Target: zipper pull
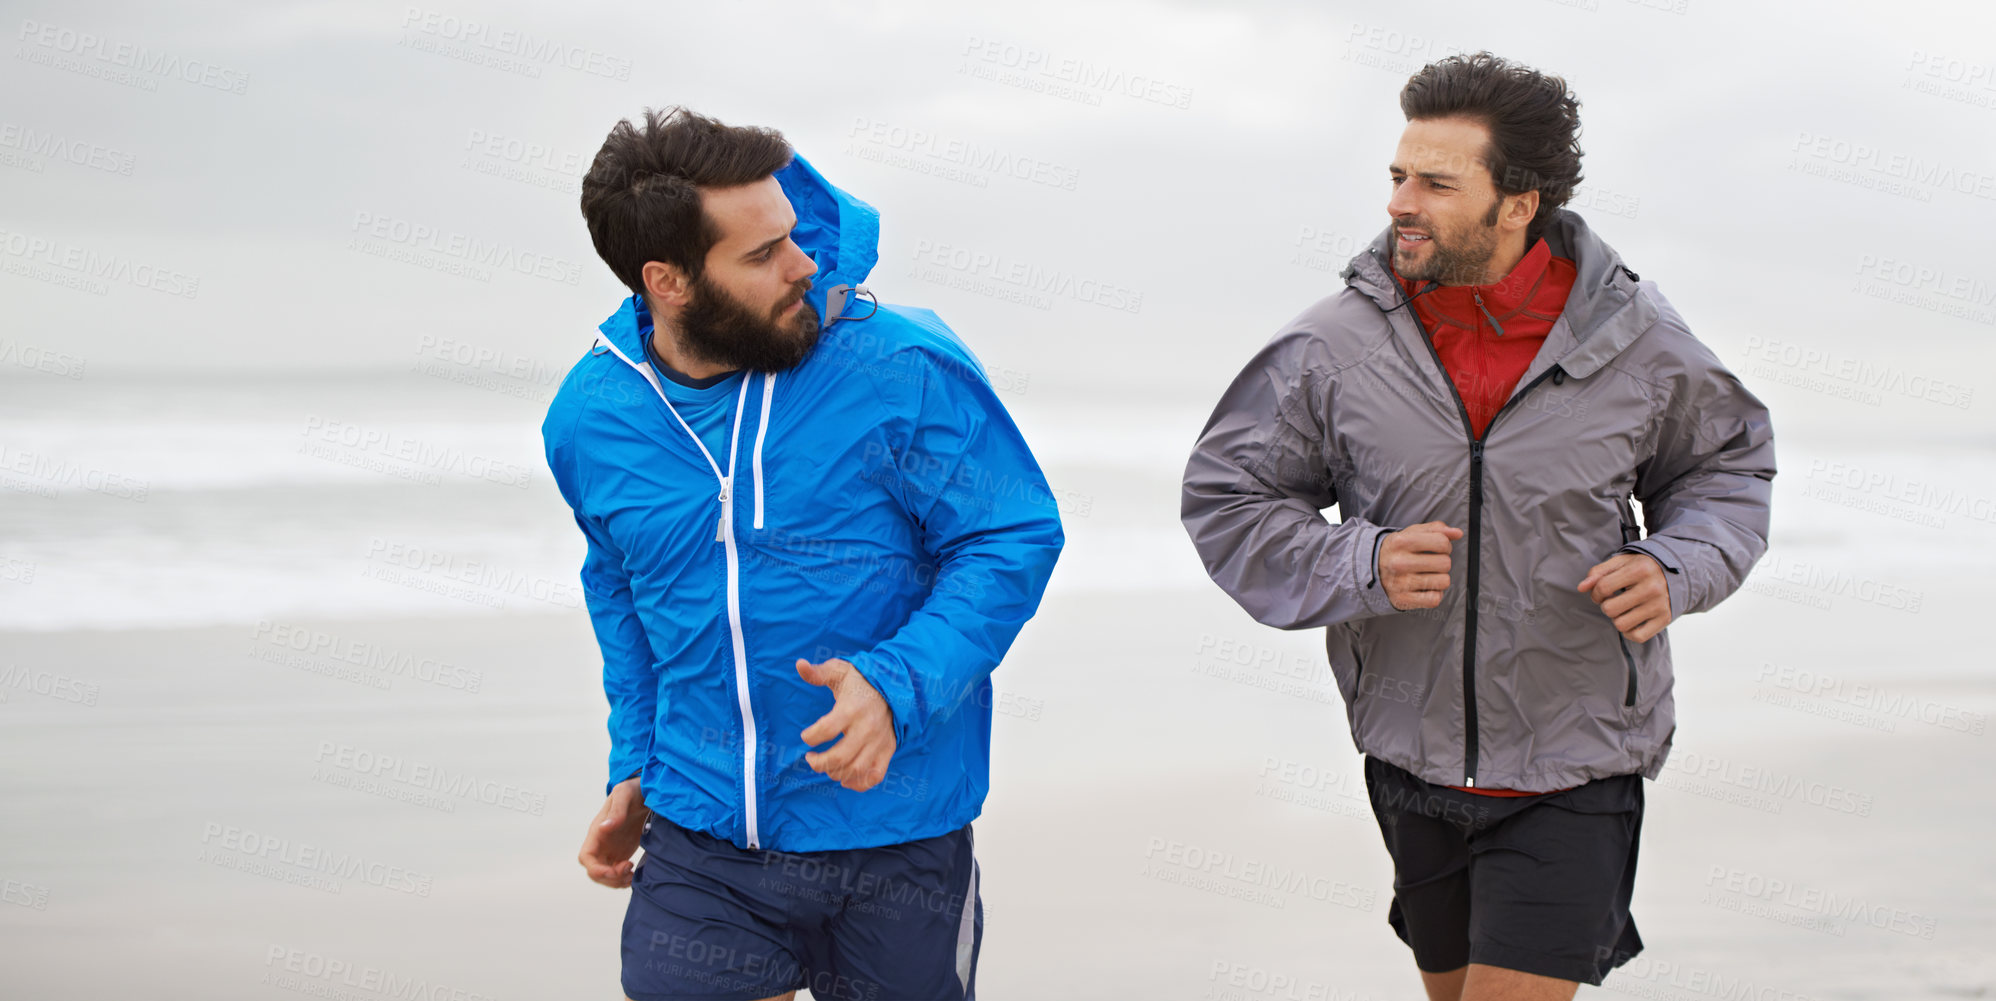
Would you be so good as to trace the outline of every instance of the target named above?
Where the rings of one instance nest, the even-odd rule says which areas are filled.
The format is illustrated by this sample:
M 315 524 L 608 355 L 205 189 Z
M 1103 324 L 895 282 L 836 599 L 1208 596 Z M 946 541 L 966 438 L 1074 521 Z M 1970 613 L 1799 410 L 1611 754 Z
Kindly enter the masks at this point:
M 730 498 L 730 482 L 726 479 L 722 479 L 718 500 L 721 506 L 721 511 L 717 519 L 716 542 L 725 542 L 727 517 L 727 508 Z
M 1484 305 L 1479 293 L 1473 291 L 1472 295 L 1475 303 L 1489 321 L 1498 337 L 1504 336 L 1504 330 L 1495 318 Z

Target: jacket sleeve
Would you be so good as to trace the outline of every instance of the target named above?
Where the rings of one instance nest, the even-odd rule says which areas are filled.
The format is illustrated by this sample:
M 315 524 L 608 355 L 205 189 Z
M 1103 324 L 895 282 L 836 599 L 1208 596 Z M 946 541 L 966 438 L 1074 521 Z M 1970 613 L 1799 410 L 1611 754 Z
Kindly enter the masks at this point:
M 933 564 L 933 584 L 924 602 L 897 632 L 880 644 L 849 659 L 891 708 L 899 749 L 918 744 L 928 726 L 945 717 L 985 683 L 1039 603 L 1065 539 L 1055 500 L 1030 450 L 985 378 L 969 363 L 912 351 L 907 360 L 919 372 L 920 401 L 904 453 L 892 458 L 908 512 L 919 528 L 922 550 Z
M 1642 503 L 1646 537 L 1621 548 L 1650 555 L 1664 567 L 1673 618 L 1710 609 L 1734 592 L 1766 549 L 1770 515 L 1771 481 L 1776 471 L 1771 423 L 1767 408 L 1701 343 L 1680 331 L 1688 345 L 1679 376 L 1668 381 L 1653 454 L 1637 468 L 1636 498 Z
M 1377 578 L 1377 548 L 1382 535 L 1394 530 L 1351 515 L 1331 525 L 1320 512 L 1338 502 L 1335 480 L 1323 448 L 1328 437 L 1330 349 L 1323 339 L 1305 327 L 1293 326 L 1272 338 L 1226 389 L 1194 447 L 1184 473 L 1180 517 L 1210 577 L 1260 623 L 1288 630 L 1324 626 L 1395 612 Z
M 599 519 L 585 513 L 582 497 L 587 493 L 576 480 L 573 434 L 578 411 L 552 412 L 543 429 L 549 468 L 558 490 L 572 511 L 587 544 L 579 579 L 602 657 L 602 677 L 609 708 L 608 728 L 611 746 L 606 793 L 641 770 L 650 757 L 657 705 L 658 664 L 636 611 L 623 554 Z
M 587 551 L 581 573 L 582 590 L 603 659 L 602 672 L 604 688 L 610 709 L 608 723 L 611 748 L 606 792 L 641 770 L 649 760 L 655 730 L 659 673 L 656 659 L 635 608 L 623 556 L 596 520 L 579 514 L 575 517 L 587 540 Z

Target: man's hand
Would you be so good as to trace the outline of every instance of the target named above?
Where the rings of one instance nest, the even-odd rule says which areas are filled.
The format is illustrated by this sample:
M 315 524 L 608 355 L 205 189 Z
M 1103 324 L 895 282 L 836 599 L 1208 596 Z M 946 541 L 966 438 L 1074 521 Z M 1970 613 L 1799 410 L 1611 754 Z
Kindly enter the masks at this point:
M 1438 607 L 1449 583 L 1451 542 L 1463 537 L 1463 530 L 1450 527 L 1439 521 L 1431 521 L 1386 534 L 1379 545 L 1378 562 L 1379 577 L 1394 608 L 1408 610 Z
M 795 667 L 802 678 L 811 684 L 830 688 L 836 699 L 832 709 L 800 734 L 806 745 L 817 745 L 842 737 L 832 749 L 807 753 L 804 759 L 813 770 L 826 775 L 852 791 L 867 791 L 885 778 L 889 762 L 897 747 L 891 711 L 881 696 L 850 663 L 837 657 L 815 665 L 799 657 Z
M 592 881 L 608 887 L 621 889 L 630 887 L 635 865 L 633 859 L 639 848 L 644 825 L 652 813 L 643 803 L 639 779 L 633 778 L 617 784 L 587 831 L 578 860 Z
M 1592 599 L 1611 620 L 1622 635 L 1638 643 L 1646 641 L 1667 626 L 1672 618 L 1667 585 L 1663 570 L 1654 558 L 1638 553 L 1619 553 L 1591 568 L 1586 578 L 1576 588 L 1591 595 Z

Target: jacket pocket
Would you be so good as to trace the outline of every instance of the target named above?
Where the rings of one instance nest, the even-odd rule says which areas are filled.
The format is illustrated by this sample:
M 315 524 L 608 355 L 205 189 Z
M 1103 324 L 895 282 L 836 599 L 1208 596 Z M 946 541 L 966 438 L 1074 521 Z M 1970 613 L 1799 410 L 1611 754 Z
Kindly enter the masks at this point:
M 1638 692 L 1637 675 L 1637 665 L 1628 644 L 1627 638 L 1618 631 L 1617 637 L 1626 667 L 1626 692 L 1623 707 L 1631 707 L 1635 705 Z
M 1616 501 L 1621 525 L 1622 545 L 1641 540 L 1642 531 L 1637 523 L 1631 501 L 1626 497 L 1618 497 Z

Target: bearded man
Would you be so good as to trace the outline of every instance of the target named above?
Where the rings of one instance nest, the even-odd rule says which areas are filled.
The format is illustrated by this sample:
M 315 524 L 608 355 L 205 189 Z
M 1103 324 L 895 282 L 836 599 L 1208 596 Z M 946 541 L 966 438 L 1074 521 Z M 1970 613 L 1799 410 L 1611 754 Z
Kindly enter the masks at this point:
M 1388 921 L 1410 950 L 1432 1001 L 1565 1001 L 1643 948 L 1630 911 L 1646 778 L 1657 778 L 1676 732 L 1667 624 L 1713 607 L 1734 591 L 1766 548 L 1774 457 L 1768 412 L 1690 331 L 1671 303 L 1565 204 L 1579 180 L 1578 102 L 1559 78 L 1482 53 L 1444 59 L 1415 73 L 1399 95 L 1406 126 L 1388 169 L 1390 225 L 1341 272 L 1346 286 L 1303 312 L 1268 343 L 1224 393 L 1185 467 L 1181 516 L 1211 578 L 1261 622 L 1284 629 L 1322 628 L 1396 880 Z M 1330 525 L 1319 512 L 1335 504 L 1342 520 Z
M 1064 539 L 1053 498 L 1034 459 L 971 351 L 931 311 L 870 302 L 860 284 L 877 260 L 878 213 L 826 181 L 777 134 L 671 109 L 613 129 L 582 183 L 582 209 L 598 254 L 631 292 L 562 385 L 542 427 L 549 467 L 587 542 L 581 579 L 602 657 L 611 744 L 606 803 L 590 826 L 578 859 L 594 882 L 631 891 L 622 936 L 622 988 L 631 1000 L 788 998 L 806 987 L 818 998 L 972 999 L 983 923 L 971 830 L 988 790 L 992 671 L 1035 610 Z

